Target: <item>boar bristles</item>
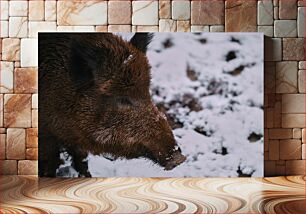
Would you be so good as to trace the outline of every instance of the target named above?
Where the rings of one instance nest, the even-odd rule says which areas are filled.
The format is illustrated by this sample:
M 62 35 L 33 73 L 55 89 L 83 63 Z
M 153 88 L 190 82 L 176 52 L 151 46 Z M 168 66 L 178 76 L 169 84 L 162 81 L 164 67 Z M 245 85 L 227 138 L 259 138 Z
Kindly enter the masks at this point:
M 86 48 L 85 44 L 75 42 L 72 42 L 71 61 L 72 61 L 71 66 L 72 66 L 70 71 L 72 79 L 77 89 L 81 89 L 88 85 L 90 85 L 94 79 L 93 72 L 96 69 L 98 61 L 97 57 L 98 53 L 97 52 L 96 47 L 88 47 L 88 43 Z

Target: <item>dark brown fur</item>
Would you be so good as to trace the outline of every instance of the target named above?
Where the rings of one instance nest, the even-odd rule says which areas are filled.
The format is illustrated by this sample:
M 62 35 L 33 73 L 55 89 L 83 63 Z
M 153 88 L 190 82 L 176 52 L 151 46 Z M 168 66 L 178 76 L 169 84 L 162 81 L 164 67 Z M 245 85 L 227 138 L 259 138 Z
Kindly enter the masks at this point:
M 141 157 L 146 157 L 169 170 L 184 161 L 184 157 L 179 152 L 171 130 L 164 115 L 160 113 L 152 102 L 149 91 L 150 79 L 150 67 L 145 55 L 146 47 L 150 40 L 150 34 L 136 34 L 129 43 L 112 34 L 39 34 L 39 172 L 40 176 L 55 176 L 55 172 L 59 165 L 59 157 L 60 149 L 64 148 L 73 157 L 73 164 L 81 176 L 90 176 L 85 158 L 89 152 L 97 155 L 104 154 L 110 154 L 116 158 L 122 157 L 129 159 Z

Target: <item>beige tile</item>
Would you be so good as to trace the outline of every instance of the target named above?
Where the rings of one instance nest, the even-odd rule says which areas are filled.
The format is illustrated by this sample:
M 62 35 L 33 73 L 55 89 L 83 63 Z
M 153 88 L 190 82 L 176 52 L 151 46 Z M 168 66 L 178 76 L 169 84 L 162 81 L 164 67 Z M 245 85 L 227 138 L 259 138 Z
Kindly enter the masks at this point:
M 285 128 L 304 128 L 305 126 L 305 120 L 306 114 L 283 114 L 282 119 L 282 127 Z
M 279 0 L 273 0 L 273 6 L 279 6 Z
M 37 175 L 38 173 L 38 161 L 34 160 L 20 160 L 22 161 L 18 161 L 18 175 Z
M 278 20 L 279 18 L 279 7 L 274 7 L 273 14 L 274 12 L 273 16 L 274 20 Z
M 6 158 L 9 159 L 25 159 L 25 137 L 26 139 L 25 129 L 17 128 L 8 128 L 7 131 L 6 151 Z
M 135 25 L 157 25 L 158 23 L 158 2 L 156 1 L 133 1 L 132 4 L 132 24 Z
M 37 128 L 38 126 L 38 110 L 32 110 L 32 122 L 31 120 L 32 126 L 33 128 Z
M 139 25 L 137 26 L 136 27 L 136 31 L 139 32 L 157 32 L 159 31 L 159 27 L 157 26 L 143 26 Z
M 4 126 L 7 127 L 13 127 L 24 128 L 31 127 L 31 94 L 5 94 L 4 97 Z
M 6 128 L 0 128 L 0 134 L 6 134 Z
M 306 143 L 306 130 L 304 127 L 302 130 L 302 143 Z
M 0 21 L 0 37 L 3 38 L 8 37 L 9 35 L 8 31 L 9 27 L 8 29 L 8 23 L 10 22 L 6 21 Z
M 294 160 L 290 161 L 286 161 L 286 175 L 304 175 L 305 173 L 305 165 L 306 161 L 304 160 Z
M 224 30 L 225 30 L 223 25 L 212 25 L 214 26 L 210 26 L 210 32 L 224 32 Z
M 299 93 L 305 93 L 305 70 L 299 70 L 298 75 L 298 89 Z
M 22 0 L 20 1 L 9 1 L 9 16 L 27 16 L 28 14 L 28 1 L 24 1 Z
M 108 4 L 108 24 L 118 24 L 122 25 L 131 24 L 131 2 L 129 1 L 109 1 Z
M 107 25 L 107 1 L 93 0 L 89 0 L 85 1 L 57 1 L 57 24 L 66 26 L 73 25 Z
M 297 160 L 301 159 L 301 146 L 302 144 L 300 140 L 292 139 L 290 140 L 280 140 L 280 145 L 279 143 L 280 149 L 280 159 L 283 160 Z
M 306 158 L 306 144 L 302 144 L 302 159 L 305 160 Z
M 306 113 L 305 104 L 305 94 L 284 94 L 282 98 L 282 113 Z
M 32 97 L 32 109 L 38 109 L 38 94 L 33 94 Z
M 296 0 L 279 0 L 279 18 L 282 19 L 296 19 L 297 17 L 297 9 L 296 11 L 297 4 Z
M 293 138 L 296 139 L 301 139 L 302 137 L 302 129 L 300 128 L 294 128 L 293 131 Z
M 9 37 L 14 37 L 23 38 L 27 37 L 28 31 L 27 24 L 28 26 L 28 21 L 27 17 L 10 17 L 9 20 Z
M 191 32 L 209 32 L 209 26 L 196 25 L 192 25 L 194 26 L 191 26 Z
M 272 0 L 265 0 L 261 1 L 258 1 L 257 17 L 257 21 L 258 25 L 273 25 L 273 4 Z
M 2 40 L 2 59 L 8 61 L 16 61 L 20 60 L 20 39 L 16 38 L 6 38 Z
M 45 10 L 45 2 L 43 1 L 37 0 L 35 1 L 29 1 L 29 20 L 34 21 L 40 21 L 44 20 L 45 16 L 44 12 Z
M 170 0 L 165 0 L 167 1 L 162 0 L 164 1 L 159 1 L 159 19 L 170 19 L 171 17 L 171 4 Z
M 0 71 L 1 69 L 0 76 L 0 93 L 12 93 L 13 91 L 13 79 L 14 63 L 12 62 L 7 62 L 1 61 L 0 64 Z
M 29 148 L 37 148 L 38 146 L 38 132 L 37 128 L 30 128 L 26 129 L 26 147 Z
M 172 2 L 172 19 L 177 20 L 189 20 L 190 18 L 190 2 L 188 1 L 179 1 L 175 0 L 173 1 Z
M 30 148 L 26 149 L 26 159 L 29 160 L 38 160 L 38 148 Z
M 297 91 L 297 62 L 289 61 L 287 62 L 277 62 L 276 65 L 276 93 L 296 93 Z
M 304 38 L 284 38 L 283 41 L 283 60 L 297 60 L 297 61 L 305 59 L 304 50 L 306 47 L 304 42 Z
M 296 37 L 297 35 L 297 24 L 296 20 L 275 20 L 274 23 L 274 36 L 277 37 Z
M 56 22 L 37 21 L 30 21 L 29 24 L 29 37 L 37 38 L 38 36 L 38 32 L 56 32 L 57 30 Z
M 299 7 L 298 10 L 297 26 L 298 30 L 298 37 L 305 37 L 305 12 L 306 8 L 304 7 Z
M 15 160 L 0 160 L 0 165 L 1 169 L 0 171 L 0 175 L 17 175 L 17 161 Z
M 8 1 L 4 0 L 2 1 L 0 1 L 0 20 L 8 20 L 9 16 L 8 11 L 9 13 L 9 5 Z
M 34 67 L 38 66 L 38 40 L 33 38 L 27 38 L 25 39 L 21 39 L 21 67 Z
M 95 30 L 94 26 L 57 26 L 57 31 L 60 32 L 95 32 Z
M 192 1 L 191 4 L 191 24 L 194 25 L 213 25 L 224 24 L 224 1 L 212 0 L 210 1 Z
M 108 25 L 108 32 L 131 32 L 131 25 Z
M 96 32 L 107 32 L 108 30 L 108 26 L 106 25 L 102 25 L 100 26 L 96 26 L 95 29 Z
M 272 29 L 274 29 L 273 26 L 258 26 L 257 31 L 263 33 L 264 33 L 265 36 L 269 37 L 273 37 L 274 34 L 273 33 L 274 30 Z
M 190 25 L 189 21 L 177 21 L 177 32 L 190 32 Z
M 16 68 L 20 68 L 20 61 L 15 61 L 14 64 L 15 69 Z
M 306 67 L 306 61 L 300 61 L 299 64 L 299 69 L 304 69 L 305 71 Z
M 6 142 L 6 134 L 0 134 L 0 159 L 3 160 L 5 159 L 6 151 L 6 144 L 5 146 Z
M 301 7 L 305 7 L 306 5 L 305 1 L 303 0 L 298 0 L 298 6 Z
M 48 21 L 56 21 L 56 3 L 57 5 L 56 1 L 50 0 L 46 1 L 45 2 L 45 20 Z
M 225 31 L 230 32 L 256 32 L 257 30 L 257 16 L 254 14 L 257 14 L 257 1 L 255 0 L 247 0 L 249 1 L 241 0 L 228 0 L 226 1 L 225 12 Z M 216 13 L 214 14 L 218 14 L 220 13 Z M 218 1 L 221 2 L 223 1 Z
M 14 92 L 17 93 L 37 93 L 38 87 L 38 75 L 37 68 L 17 68 L 16 70 L 15 68 L 15 73 L 14 78 L 15 76 Z
M 176 32 L 177 30 L 177 24 L 175 20 L 169 19 L 160 19 L 159 22 L 159 32 Z
M 285 129 L 277 128 L 275 129 L 269 129 L 269 139 L 291 139 L 292 137 L 292 129 Z
M 137 32 L 137 28 L 136 27 L 138 26 L 132 25 L 132 32 Z

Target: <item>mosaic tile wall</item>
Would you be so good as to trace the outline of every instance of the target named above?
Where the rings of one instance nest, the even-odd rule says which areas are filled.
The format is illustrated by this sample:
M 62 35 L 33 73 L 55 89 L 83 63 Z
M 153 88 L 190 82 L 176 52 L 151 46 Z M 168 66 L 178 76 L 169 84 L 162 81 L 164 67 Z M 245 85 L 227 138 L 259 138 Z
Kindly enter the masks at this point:
M 306 151 L 305 94 L 305 72 L 306 68 L 304 52 L 305 48 L 305 1 L 287 0 L 225 0 L 162 0 L 158 1 L 146 0 L 111 0 L 107 1 L 97 0 L 79 0 L 75 1 L 67 0 L 48 0 L 44 1 L 36 0 L 13 0 L 9 1 L 1 0 L 0 47 L 1 68 L 0 66 L 0 174 L 37 174 L 37 111 L 38 106 L 37 97 L 37 31 L 65 32 L 69 31 L 88 32 L 131 32 L 156 31 L 167 32 L 172 31 L 197 32 L 201 31 L 210 32 L 263 32 L 266 36 L 272 38 L 266 40 L 265 61 L 265 176 L 305 174 Z

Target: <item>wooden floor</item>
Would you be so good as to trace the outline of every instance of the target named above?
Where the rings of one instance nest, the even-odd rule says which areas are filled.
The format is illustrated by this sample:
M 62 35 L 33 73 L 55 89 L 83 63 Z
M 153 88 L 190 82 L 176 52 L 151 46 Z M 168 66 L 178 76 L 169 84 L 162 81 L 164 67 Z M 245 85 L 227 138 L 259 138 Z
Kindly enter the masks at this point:
M 1 201 L 1 213 L 17 212 L 40 213 L 48 212 L 55 213 L 141 213 L 149 212 L 150 213 L 172 213 L 176 212 L 187 213 L 274 213 L 281 214 L 290 213 L 294 214 L 305 213 L 305 181 L 306 177 L 301 176 L 266 178 L 216 178 L 194 179 L 187 178 L 183 179 L 172 178 L 168 179 L 150 178 L 110 178 L 106 179 L 100 178 L 68 179 L 57 179 L 40 178 L 28 176 L 5 176 L 0 178 L 1 191 L 0 195 Z

